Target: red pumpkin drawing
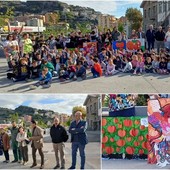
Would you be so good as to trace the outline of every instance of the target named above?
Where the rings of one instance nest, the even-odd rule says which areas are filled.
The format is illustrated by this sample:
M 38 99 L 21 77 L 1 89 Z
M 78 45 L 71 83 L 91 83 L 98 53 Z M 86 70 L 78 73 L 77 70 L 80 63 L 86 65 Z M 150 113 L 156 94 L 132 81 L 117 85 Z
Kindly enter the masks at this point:
M 118 123 L 118 119 L 116 118 L 114 118 L 113 121 L 116 125 Z
M 132 147 L 127 147 L 126 150 L 127 153 L 132 155 L 133 153 L 134 155 L 134 148 Z
M 102 118 L 102 126 L 105 126 L 107 124 L 107 120 L 104 118 Z
M 114 138 L 110 138 L 110 142 L 114 142 Z
M 129 127 L 131 127 L 133 123 L 132 120 L 130 120 L 126 119 L 125 121 L 124 119 L 124 126 Z
M 140 155 L 144 154 L 144 150 L 142 149 L 140 149 L 139 152 Z
M 134 137 L 138 135 L 139 132 L 138 129 L 131 129 L 130 131 L 130 135 Z
M 126 131 L 124 130 L 119 130 L 118 133 L 119 138 L 120 137 L 124 137 L 126 135 Z
M 114 126 L 108 126 L 107 130 L 108 130 L 109 133 L 114 133 L 116 131 L 116 127 Z
M 102 138 L 102 143 L 107 143 L 108 141 L 108 137 L 106 136 Z
M 105 147 L 105 150 L 107 154 L 112 154 L 114 152 L 114 148 L 110 147 Z
M 121 147 L 125 145 L 125 141 L 122 139 L 120 139 L 116 142 L 119 147 Z

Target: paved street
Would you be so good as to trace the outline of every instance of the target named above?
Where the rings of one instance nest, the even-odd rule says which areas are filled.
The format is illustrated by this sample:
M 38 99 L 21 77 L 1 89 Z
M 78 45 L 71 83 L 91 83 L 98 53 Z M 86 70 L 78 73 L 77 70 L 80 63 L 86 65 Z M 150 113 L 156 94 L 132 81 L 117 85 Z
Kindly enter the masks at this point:
M 170 75 L 147 74 L 140 76 L 132 76 L 131 74 L 123 73 L 118 73 L 118 74 L 111 77 L 104 77 L 104 76 L 100 78 L 94 79 L 89 74 L 87 80 L 81 81 L 80 80 L 76 81 L 68 81 L 60 83 L 56 78 L 53 78 L 53 82 L 51 87 L 47 89 L 43 89 L 42 87 L 39 87 L 35 90 L 31 90 L 29 89 L 29 85 L 33 84 L 33 82 L 17 82 L 15 83 L 10 80 L 9 81 L 6 77 L 6 73 L 7 68 L 6 59 L 5 59 L 1 57 L 0 60 L 0 93 L 4 92 L 4 93 L 8 92 L 15 93 L 114 93 L 112 92 L 121 93 L 169 93 Z
M 98 142 L 88 142 L 90 143 L 86 145 L 86 164 L 85 168 L 88 169 L 100 169 L 100 143 Z M 54 153 L 52 145 L 52 143 L 44 143 L 44 147 L 45 161 L 45 169 L 54 169 L 52 168 L 56 165 Z M 28 164 L 24 166 L 19 164 L 20 163 L 8 163 L 10 164 L 2 163 L 3 159 L 4 161 L 4 156 L 0 156 L 0 169 L 30 169 L 28 168 L 32 165 L 31 148 L 29 144 L 29 162 Z M 70 142 L 66 142 L 68 143 L 65 143 L 66 150 L 65 148 L 66 154 L 66 168 L 69 168 L 71 165 L 71 144 Z M 37 153 L 37 160 L 38 166 L 34 169 L 39 169 L 40 165 L 40 158 L 38 152 Z M 78 152 L 77 163 L 77 167 L 79 170 L 80 166 L 80 161 L 79 154 Z M 10 159 L 12 162 L 13 158 L 13 155 L 11 149 L 10 151 Z
M 119 160 L 109 159 L 110 160 L 106 159 L 103 159 L 102 162 L 102 169 L 122 169 L 120 170 L 126 169 L 124 170 L 131 169 L 155 169 L 153 170 L 160 169 L 170 169 L 170 165 L 166 166 L 166 168 L 160 168 L 154 164 L 155 165 L 151 164 L 149 164 L 148 165 L 147 160 L 121 160 L 123 159 Z

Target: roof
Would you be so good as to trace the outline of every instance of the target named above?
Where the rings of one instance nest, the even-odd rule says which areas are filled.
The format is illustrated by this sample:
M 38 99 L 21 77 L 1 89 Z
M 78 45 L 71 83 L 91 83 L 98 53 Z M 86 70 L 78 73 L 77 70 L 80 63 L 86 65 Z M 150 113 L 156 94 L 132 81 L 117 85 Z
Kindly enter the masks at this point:
M 145 5 L 147 1 L 143 0 L 140 6 L 140 8 L 144 8 L 144 4 Z
M 89 96 L 88 94 L 85 100 L 83 105 L 86 106 L 89 99 L 92 98 L 97 98 L 101 95 L 97 94 L 90 94 Z

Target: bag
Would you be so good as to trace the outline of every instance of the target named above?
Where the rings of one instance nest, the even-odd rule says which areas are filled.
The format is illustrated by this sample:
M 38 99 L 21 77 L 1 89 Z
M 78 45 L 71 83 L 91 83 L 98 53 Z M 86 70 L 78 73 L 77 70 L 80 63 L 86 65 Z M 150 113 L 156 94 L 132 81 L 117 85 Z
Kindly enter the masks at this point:
M 25 138 L 25 143 L 28 144 L 30 143 L 30 141 L 26 139 Z

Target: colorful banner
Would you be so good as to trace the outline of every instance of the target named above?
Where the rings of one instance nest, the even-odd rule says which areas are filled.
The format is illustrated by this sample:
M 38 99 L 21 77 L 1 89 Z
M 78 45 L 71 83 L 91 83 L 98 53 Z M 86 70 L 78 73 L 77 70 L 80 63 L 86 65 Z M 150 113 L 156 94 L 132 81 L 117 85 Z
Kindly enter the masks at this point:
M 119 117 L 115 118 L 109 117 L 103 117 L 102 120 L 102 153 L 105 154 L 114 154 L 118 153 L 121 154 L 123 153 L 133 155 L 137 155 L 148 154 L 147 146 L 148 146 L 147 140 L 148 128 L 143 125 L 141 125 L 141 117 L 131 117 L 127 118 Z
M 119 50 L 126 49 L 126 41 L 124 40 L 120 41 L 114 41 L 113 40 L 112 47 L 114 50 Z
M 88 53 L 93 54 L 97 53 L 97 42 L 86 42 L 88 43 L 83 43 L 83 49 L 86 53 L 87 54 Z
M 170 164 L 170 98 L 157 98 L 159 99 L 154 99 L 149 101 L 148 104 L 148 119 L 149 123 L 148 130 L 149 150 L 148 159 L 148 163 L 152 164 L 156 164 L 161 167 L 165 167 L 168 164 Z
M 145 48 L 145 39 L 130 39 L 126 40 L 126 50 L 128 51 L 132 51 L 133 52 L 141 49 L 144 50 Z

